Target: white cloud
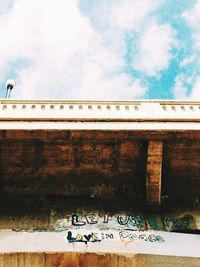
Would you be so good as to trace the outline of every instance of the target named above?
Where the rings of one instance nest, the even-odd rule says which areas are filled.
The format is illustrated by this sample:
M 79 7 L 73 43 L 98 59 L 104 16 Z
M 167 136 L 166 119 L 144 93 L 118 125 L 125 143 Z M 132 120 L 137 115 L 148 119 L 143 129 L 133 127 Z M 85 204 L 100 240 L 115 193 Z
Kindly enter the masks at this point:
M 12 3 L 13 0 L 0 0 L 0 14 L 2 14 L 8 11 L 9 8 L 11 7 Z
M 182 14 L 189 26 L 190 26 L 192 34 L 191 51 L 193 52 L 193 56 L 192 56 L 187 60 L 186 58 L 186 63 L 193 63 L 195 67 L 196 71 L 200 66 L 200 59 L 199 61 L 200 56 L 199 51 L 200 53 L 200 0 L 197 0 L 193 7 L 192 7 L 188 10 Z M 190 98 L 196 100 L 200 100 L 200 77 L 195 75 L 195 79 L 196 79 L 194 83 L 191 91 Z
M 190 27 L 191 27 L 192 31 L 193 45 L 193 49 L 195 49 L 200 50 L 200 33 L 199 35 L 200 29 L 200 0 L 197 0 L 197 1 L 193 7 L 187 11 L 183 13 L 183 16 Z
M 196 55 L 191 55 L 193 56 L 189 56 L 183 59 L 180 63 L 180 67 L 184 67 L 196 61 L 197 60 L 195 56 Z
M 195 27 L 199 27 L 200 25 L 200 15 L 199 17 L 200 11 L 200 0 L 197 0 L 195 4 L 192 8 L 188 10 L 183 13 L 183 16 L 186 20 L 190 26 Z
M 175 44 L 174 34 L 172 29 L 169 24 L 164 24 L 160 25 L 154 22 L 148 24 L 145 29 L 137 45 L 138 51 L 133 59 L 133 66 L 135 69 L 143 72 L 150 76 L 156 76 L 158 72 L 167 69 L 172 58 L 172 48 Z
M 104 18 L 109 17 L 109 22 L 113 29 L 117 29 L 118 32 L 123 35 L 126 33 L 133 36 L 133 44 L 134 48 L 132 49 L 133 55 L 133 62 L 132 64 L 135 69 L 147 75 L 151 76 L 155 76 L 161 71 L 167 69 L 172 58 L 172 47 L 176 44 L 174 32 L 169 24 L 159 24 L 154 17 L 153 21 L 153 14 L 161 5 L 165 1 L 161 0 L 153 0 L 155 1 L 147 0 L 140 1 L 136 0 L 113 0 L 109 10 L 108 5 L 104 4 L 104 10 L 107 15 L 104 14 Z M 120 43 L 119 41 L 113 42 L 114 43 Z
M 191 100 L 198 100 L 196 101 L 200 100 L 200 76 L 197 77 L 192 89 L 190 97 Z
M 30 62 L 26 68 L 18 69 L 18 85 L 13 93 L 13 97 L 22 98 L 122 98 L 138 97 L 144 95 L 146 87 L 141 85 L 140 81 L 129 76 L 122 72 L 124 61 L 122 54 L 117 52 L 113 47 L 107 44 L 100 33 L 96 31 L 87 17 L 81 13 L 78 7 L 78 0 L 15 0 L 12 8 L 6 16 L 0 16 L 0 39 L 4 41 L 0 41 L 0 72 L 3 73 L 13 61 L 24 60 Z
M 110 16 L 110 20 L 113 26 L 117 27 L 118 29 L 127 30 L 131 30 L 131 31 L 140 29 L 141 26 L 145 23 L 147 18 L 152 11 L 156 10 L 161 3 L 163 1 L 153 0 L 155 1 L 148 0 L 144 0 L 140 1 L 136 0 L 118 0 L 113 3 L 111 10 Z
M 187 97 L 187 87 L 185 85 L 185 81 L 187 78 L 185 75 L 181 74 L 177 76 L 175 81 L 175 85 L 173 89 L 174 95 L 175 98 L 178 99 L 186 99 Z

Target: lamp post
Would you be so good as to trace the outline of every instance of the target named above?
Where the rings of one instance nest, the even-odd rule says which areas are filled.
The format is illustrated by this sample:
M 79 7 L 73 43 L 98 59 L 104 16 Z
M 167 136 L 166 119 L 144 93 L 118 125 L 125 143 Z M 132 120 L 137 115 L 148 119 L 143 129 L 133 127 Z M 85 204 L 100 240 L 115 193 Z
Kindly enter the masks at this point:
M 10 98 L 10 95 L 12 90 L 16 84 L 15 81 L 10 79 L 11 80 L 7 80 L 6 83 L 6 94 L 5 98 L 8 99 Z

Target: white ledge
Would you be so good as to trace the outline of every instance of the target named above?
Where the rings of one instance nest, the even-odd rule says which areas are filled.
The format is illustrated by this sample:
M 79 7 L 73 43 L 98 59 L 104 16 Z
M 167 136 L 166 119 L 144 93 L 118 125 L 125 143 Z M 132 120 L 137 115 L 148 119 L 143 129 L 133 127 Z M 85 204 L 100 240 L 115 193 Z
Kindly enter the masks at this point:
M 89 101 L 67 100 L 2 100 L 0 102 L 0 120 L 47 120 L 69 121 L 74 120 L 108 120 L 115 121 L 119 120 L 126 121 L 200 121 L 200 102 L 178 101 L 160 101 L 158 100 L 154 101 L 144 100 L 140 101 L 136 100 L 128 101 Z
M 150 254 L 176 256 L 199 257 L 199 249 L 200 241 L 198 235 L 164 232 L 160 231 L 146 232 L 133 232 L 139 235 L 142 234 L 148 235 L 152 234 L 161 236 L 165 242 L 136 241 L 132 240 L 128 241 L 120 239 L 119 232 L 110 230 L 101 231 L 97 229 L 93 228 L 89 231 L 80 230 L 76 230 L 86 235 L 92 231 L 101 236 L 101 232 L 106 233 L 112 233 L 114 238 L 111 240 L 104 240 L 95 243 L 89 242 L 88 244 L 82 243 L 69 243 L 66 237 L 67 235 L 67 231 L 59 232 L 34 232 L 30 233 L 26 232 L 15 232 L 7 230 L 0 231 L 0 253 L 6 253 L 37 252 L 81 252 L 110 253 L 145 254 Z

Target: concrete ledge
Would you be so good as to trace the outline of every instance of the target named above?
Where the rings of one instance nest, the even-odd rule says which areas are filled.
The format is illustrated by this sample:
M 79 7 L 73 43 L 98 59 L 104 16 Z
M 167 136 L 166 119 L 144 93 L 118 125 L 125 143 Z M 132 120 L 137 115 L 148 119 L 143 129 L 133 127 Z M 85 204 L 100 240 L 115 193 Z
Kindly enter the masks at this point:
M 190 130 L 191 132 L 200 131 L 200 122 L 190 122 L 192 121 L 184 122 L 152 122 L 144 121 L 136 122 L 138 121 L 122 122 L 118 122 L 104 121 L 100 122 L 96 121 L 92 121 L 88 122 L 80 121 L 74 122 L 76 121 L 33 121 L 29 120 L 23 121 L 24 120 L 18 121 L 0 121 L 0 130 L 106 130 L 115 131 L 119 130 L 134 131 L 161 131 L 165 132 L 170 131 L 181 131 Z
M 0 100 L 0 120 L 25 120 L 29 119 L 34 120 L 71 120 L 75 119 L 84 120 L 127 120 L 135 120 L 166 121 L 181 120 L 200 121 L 200 102 L 166 101 L 113 101 L 77 101 L 73 100 L 69 101 L 55 101 L 43 100 L 38 101 L 18 100 Z
M 95 228 L 91 228 L 90 230 L 80 229 L 71 231 L 71 237 L 75 239 L 69 239 L 69 231 L 55 232 L 16 232 L 9 230 L 2 230 L 0 233 L 0 253 L 17 253 L 26 252 L 30 253 L 41 252 L 49 253 L 56 252 L 68 252 L 99 253 L 132 254 L 152 254 L 154 255 L 198 257 L 200 256 L 199 250 L 200 244 L 200 240 L 199 235 L 195 235 L 174 233 L 170 233 L 159 231 L 134 231 L 134 236 L 138 235 L 137 238 L 128 238 L 128 230 L 122 234 L 117 231 L 107 230 L 102 230 Z M 95 237 L 87 238 L 92 232 Z M 160 238 L 152 238 L 157 236 Z

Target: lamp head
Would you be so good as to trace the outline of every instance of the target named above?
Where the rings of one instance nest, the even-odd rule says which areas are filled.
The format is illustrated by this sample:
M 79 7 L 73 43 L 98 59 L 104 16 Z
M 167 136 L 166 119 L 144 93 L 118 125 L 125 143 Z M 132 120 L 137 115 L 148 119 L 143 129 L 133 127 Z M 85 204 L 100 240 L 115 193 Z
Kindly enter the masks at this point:
M 12 90 L 13 88 L 16 84 L 14 80 L 10 79 L 6 81 L 6 88 Z

